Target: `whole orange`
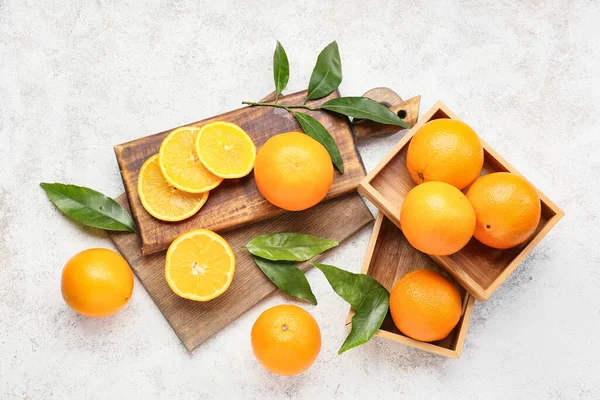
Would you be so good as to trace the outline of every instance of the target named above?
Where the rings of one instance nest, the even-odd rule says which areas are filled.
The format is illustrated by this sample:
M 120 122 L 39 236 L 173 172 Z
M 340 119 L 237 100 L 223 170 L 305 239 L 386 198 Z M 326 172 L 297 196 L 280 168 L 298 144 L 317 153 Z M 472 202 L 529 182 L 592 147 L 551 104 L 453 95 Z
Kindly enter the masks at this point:
M 429 270 L 416 270 L 407 274 L 394 285 L 390 295 L 390 310 L 394 323 L 403 334 L 417 340 L 428 342 L 444 339 L 455 327 L 460 319 L 462 310 L 462 303 L 460 294 L 456 286 L 437 272 Z
M 490 247 L 501 249 L 513 247 L 522 243 L 530 237 L 539 224 L 541 213 L 541 203 L 536 189 L 525 179 L 515 174 L 504 172 L 499 172 L 483 176 L 473 183 L 466 195 L 473 206 L 477 219 L 477 223 L 474 235 L 477 240 Z
M 475 211 L 463 193 L 455 187 L 443 182 L 427 182 L 413 188 L 406 196 L 401 207 L 400 218 L 400 224 L 404 235 L 412 246 L 425 253 L 432 255 L 449 255 L 458 251 L 467 244 L 473 235 L 476 223 Z
M 407 153 L 407 167 L 414 181 L 418 184 L 431 181 L 440 181 L 448 183 L 462 190 L 476 179 L 482 168 L 484 160 L 484 152 L 478 136 L 468 125 L 458 120 L 444 119 L 435 119 L 422 126 L 411 139 Z
M 267 200 L 278 207 L 291 211 L 297 211 L 309 208 L 320 202 L 326 195 L 332 184 L 334 173 L 332 162 L 327 150 L 317 141 L 304 133 L 296 132 L 289 132 L 274 136 L 265 143 L 257 154 L 254 169 L 255 178 L 258 189 Z
M 120 255 L 112 250 L 101 248 L 92 248 L 81 252 L 72 257 L 65 265 L 62 274 L 61 287 L 64 300 L 74 311 L 89 317 L 103 317 L 113 315 L 122 309 L 128 302 L 132 294 L 134 283 L 133 273 L 125 259 Z
M 319 326 L 311 314 L 301 308 L 294 305 L 279 305 L 266 310 L 258 317 L 251 331 L 251 344 L 256 358 L 265 368 L 274 373 L 286 376 L 297 375 L 308 369 L 315 362 L 321 347 L 321 335 Z

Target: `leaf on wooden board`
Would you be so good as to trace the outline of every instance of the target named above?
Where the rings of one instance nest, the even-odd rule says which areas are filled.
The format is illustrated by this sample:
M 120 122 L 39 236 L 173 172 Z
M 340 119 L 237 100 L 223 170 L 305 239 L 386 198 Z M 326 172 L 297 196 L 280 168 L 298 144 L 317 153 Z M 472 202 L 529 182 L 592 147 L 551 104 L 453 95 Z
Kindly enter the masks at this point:
M 303 272 L 291 261 L 274 261 L 266 259 L 253 255 L 252 257 L 258 266 L 273 283 L 281 290 L 285 293 L 293 297 L 307 300 L 317 306 L 317 301 L 311 289 L 310 285 Z
M 78 222 L 93 227 L 107 230 L 135 232 L 135 227 L 134 223 L 128 212 L 114 200 L 97 191 L 84 187 L 58 183 L 39 183 L 50 199 L 61 212 Z
M 310 99 L 318 99 L 327 96 L 337 89 L 342 80 L 341 60 L 337 43 L 334 41 L 324 48 L 319 55 L 315 66 L 312 72 L 309 84 L 307 98 Z
M 358 307 L 355 314 L 352 319 L 352 324 L 351 331 L 339 350 L 338 355 L 346 351 L 368 342 L 381 326 L 387 314 L 389 307 L 389 292 L 384 288 L 378 288 L 366 295 L 362 302 Z
M 278 98 L 286 87 L 289 79 L 289 64 L 288 60 L 287 55 L 283 47 L 278 40 L 277 43 L 273 58 L 273 69 L 274 79 L 276 91 L 276 95 L 275 102 L 277 102 Z
M 410 129 L 410 126 L 387 107 L 381 103 L 365 97 L 340 97 L 330 100 L 321 105 L 320 108 L 345 115 L 350 117 L 370 120 L 385 124 L 401 126 L 406 129 Z
M 273 234 L 267 234 L 256 237 L 249 242 L 245 247 L 254 255 L 267 259 L 275 261 L 287 260 L 288 261 L 305 261 L 325 251 L 338 245 L 339 243 L 332 240 L 321 238 L 306 234 L 296 233 L 277 233 Z
M 386 290 L 379 282 L 365 274 L 355 274 L 333 266 L 319 263 L 312 263 L 315 267 L 322 271 L 332 287 L 337 294 L 350 304 L 353 309 L 357 311 L 367 295 L 375 290 L 380 289 Z
M 331 158 L 333 163 L 341 173 L 344 173 L 344 166 L 342 156 L 336 143 L 332 136 L 320 122 L 308 114 L 297 112 L 292 112 L 306 133 L 311 137 L 316 140 L 324 146 L 328 152 Z

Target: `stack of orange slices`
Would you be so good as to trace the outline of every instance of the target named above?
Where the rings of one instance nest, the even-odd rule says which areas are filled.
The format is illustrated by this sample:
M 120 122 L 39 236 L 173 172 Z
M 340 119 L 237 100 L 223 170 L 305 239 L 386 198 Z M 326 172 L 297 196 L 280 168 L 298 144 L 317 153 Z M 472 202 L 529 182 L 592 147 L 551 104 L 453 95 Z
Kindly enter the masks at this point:
M 159 152 L 147 159 L 141 168 L 138 177 L 138 193 L 142 204 L 146 211 L 154 217 L 164 221 L 180 221 L 196 214 L 207 201 L 210 190 L 214 189 L 225 179 L 241 178 L 249 174 L 254 166 L 256 155 L 256 147 L 249 135 L 240 126 L 224 121 L 214 121 L 198 127 L 188 126 L 178 128 L 169 133 L 161 144 Z M 165 278 L 173 292 L 179 296 L 190 300 L 206 301 L 216 298 L 225 292 L 232 282 L 235 269 L 235 256 L 230 246 L 224 238 L 210 230 L 198 229 L 186 233 L 174 240 L 167 252 L 165 266 Z
M 164 221 L 180 221 L 190 217 L 198 212 L 208 199 L 209 191 L 216 188 L 224 179 L 240 178 L 249 174 L 253 169 L 256 156 L 256 148 L 250 136 L 238 125 L 223 121 L 214 121 L 198 127 L 188 126 L 175 129 L 163 140 L 158 154 L 151 156 L 141 167 L 138 177 L 138 193 L 143 206 L 150 215 Z

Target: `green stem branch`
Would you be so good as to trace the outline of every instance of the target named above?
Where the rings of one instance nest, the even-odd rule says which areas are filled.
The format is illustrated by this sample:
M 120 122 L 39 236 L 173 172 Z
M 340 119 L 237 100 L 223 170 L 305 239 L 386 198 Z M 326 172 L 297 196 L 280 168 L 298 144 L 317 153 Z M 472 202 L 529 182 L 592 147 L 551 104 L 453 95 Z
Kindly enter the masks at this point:
M 290 109 L 298 108 L 302 109 L 306 109 L 311 111 L 315 111 L 319 110 L 319 108 L 315 108 L 304 105 L 296 104 L 298 105 L 285 105 L 274 103 L 253 102 L 248 102 L 246 101 L 241 103 L 244 104 L 252 106 L 263 106 L 279 108 L 286 109 L 286 110 L 291 112 Z

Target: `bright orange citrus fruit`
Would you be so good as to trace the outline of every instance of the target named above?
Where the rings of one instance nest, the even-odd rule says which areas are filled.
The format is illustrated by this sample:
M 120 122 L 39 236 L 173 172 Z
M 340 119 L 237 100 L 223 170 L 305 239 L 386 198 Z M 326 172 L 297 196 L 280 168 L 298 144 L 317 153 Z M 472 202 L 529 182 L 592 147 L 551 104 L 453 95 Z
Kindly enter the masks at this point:
M 418 184 L 431 181 L 440 181 L 448 183 L 462 190 L 476 179 L 482 168 L 484 160 L 484 152 L 478 136 L 468 125 L 458 120 L 444 119 L 435 119 L 422 126 L 416 133 L 410 141 L 407 154 L 407 167 L 414 181 Z
M 201 162 L 210 172 L 219 177 L 228 179 L 244 177 L 250 173 L 254 166 L 256 155 L 256 148 L 254 143 L 248 134 L 239 126 L 235 124 L 222 121 L 214 121 L 201 126 L 197 134 L 195 145 L 197 154 Z
M 92 248 L 81 252 L 72 257 L 65 265 L 62 274 L 61 284 L 62 296 L 69 307 L 80 314 L 90 317 L 104 317 L 112 315 L 120 311 L 128 302 L 132 295 L 134 283 L 133 274 L 126 260 L 119 254 L 111 250 L 103 248 Z
M 460 294 L 456 286 L 437 272 L 429 270 L 416 270 L 407 274 L 394 285 L 390 295 L 390 311 L 395 324 L 403 334 L 417 340 L 428 342 L 444 339 L 455 327 L 460 319 L 462 311 L 462 302 Z
M 159 163 L 163 176 L 171 185 L 180 190 L 191 193 L 201 193 L 213 189 L 221 183 L 223 179 L 216 176 L 206 169 L 197 156 L 195 144 L 196 135 L 199 130 L 197 127 L 182 127 L 174 130 L 165 138 L 161 144 L 159 154 Z
M 218 297 L 228 289 L 233 279 L 236 263 L 234 253 L 225 239 L 214 232 L 204 229 L 197 229 L 184 234 L 175 239 L 167 251 L 165 266 L 165 279 L 175 294 L 184 298 L 199 301 L 207 301 Z
M 506 172 L 499 172 L 486 175 L 478 179 L 469 189 L 466 195 L 475 210 L 477 224 L 474 235 L 477 240 L 493 248 L 504 249 L 516 246 L 526 241 L 533 233 L 539 224 L 541 213 L 541 203 L 536 189 L 525 179 L 517 175 Z
M 315 361 L 320 351 L 321 345 L 321 333 L 317 322 L 310 313 L 295 305 L 279 305 L 264 311 L 258 318 L 252 328 L 251 335 L 251 342 L 254 354 L 259 362 L 267 369 L 275 374 L 287 376 L 296 375 L 306 371 Z
M 475 229 L 476 219 L 473 208 L 463 193 L 455 187 L 443 182 L 426 182 L 413 188 L 406 196 L 401 207 L 400 220 L 401 229 L 411 245 L 422 252 L 432 255 L 449 255 L 458 251 L 467 244 L 473 235 Z
M 138 177 L 138 193 L 141 202 L 145 210 L 155 218 L 166 221 L 179 221 L 190 217 L 199 211 L 208 198 L 208 192 L 200 193 L 189 193 L 179 190 L 167 182 L 162 174 L 158 160 L 158 154 L 150 157 L 141 167 Z
M 262 147 L 257 155 L 255 169 L 255 178 L 258 189 L 267 200 L 276 206 L 291 211 L 300 211 L 311 207 L 323 200 L 332 185 L 334 174 L 331 158 L 324 146 L 306 134 L 298 132 L 288 132 L 271 137 Z

